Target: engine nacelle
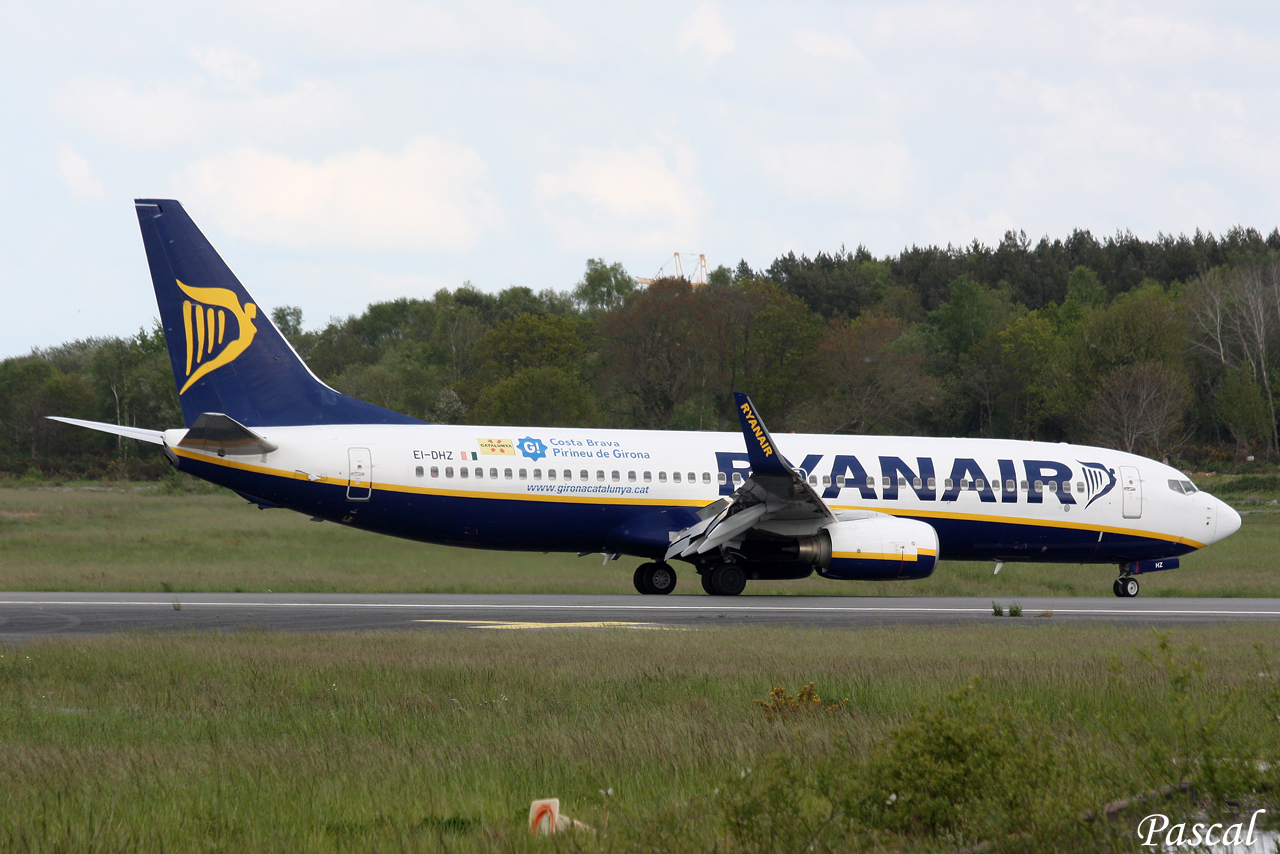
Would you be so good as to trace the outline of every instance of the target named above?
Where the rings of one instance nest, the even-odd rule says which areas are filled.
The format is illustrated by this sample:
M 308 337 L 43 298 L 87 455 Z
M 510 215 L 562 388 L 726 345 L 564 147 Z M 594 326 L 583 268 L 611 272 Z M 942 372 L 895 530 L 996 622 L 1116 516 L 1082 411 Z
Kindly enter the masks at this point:
M 818 563 L 818 573 L 827 578 L 859 580 L 917 579 L 928 577 L 933 571 L 939 558 L 939 544 L 937 531 L 925 522 L 888 516 L 875 516 L 870 518 L 833 523 L 825 528 L 817 537 L 830 543 L 830 557 Z

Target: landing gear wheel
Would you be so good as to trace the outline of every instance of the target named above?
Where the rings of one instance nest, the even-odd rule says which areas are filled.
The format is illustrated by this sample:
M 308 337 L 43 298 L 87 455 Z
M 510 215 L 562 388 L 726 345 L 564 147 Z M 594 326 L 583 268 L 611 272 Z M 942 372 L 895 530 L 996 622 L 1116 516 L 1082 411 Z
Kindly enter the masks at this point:
M 676 587 L 677 577 L 674 569 L 667 564 L 650 562 L 640 565 L 636 570 L 633 577 L 633 582 L 638 592 L 650 595 L 664 595 L 669 593 Z
M 711 595 L 728 596 L 737 596 L 745 589 L 746 579 L 742 570 L 734 564 L 726 563 L 717 566 L 710 572 L 709 581 L 706 585 Z
M 1124 593 L 1121 586 L 1123 579 L 1118 577 L 1113 583 L 1113 592 L 1116 597 L 1124 597 Z
M 705 593 L 709 595 L 717 595 L 711 583 L 712 570 L 708 569 L 708 570 L 700 574 L 700 581 Z
M 1121 585 L 1124 597 L 1129 598 L 1136 597 L 1139 592 L 1139 583 L 1136 578 L 1128 577 L 1122 580 Z

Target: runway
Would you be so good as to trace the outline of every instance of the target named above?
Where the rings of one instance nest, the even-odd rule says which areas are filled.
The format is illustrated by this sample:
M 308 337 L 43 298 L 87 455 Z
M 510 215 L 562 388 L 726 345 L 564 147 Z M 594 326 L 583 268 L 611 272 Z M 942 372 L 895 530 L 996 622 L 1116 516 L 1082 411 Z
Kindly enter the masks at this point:
M 1167 625 L 1280 620 L 1280 599 L 1204 599 L 1035 597 L 1020 600 L 1022 617 L 993 617 L 991 599 L 975 597 L 741 597 L 606 595 L 374 595 L 366 594 L 0 593 L 0 640 L 12 643 L 39 637 L 100 635 L 128 631 L 236 631 L 245 629 L 320 632 L 462 628 L 478 630 L 583 630 L 614 627 L 641 629 L 683 629 L 716 625 L 794 625 L 848 628 L 883 625 L 924 624 L 951 625 L 998 621 L 1034 625 L 1097 623 L 1128 625 Z M 997 599 L 1006 609 L 1015 599 Z

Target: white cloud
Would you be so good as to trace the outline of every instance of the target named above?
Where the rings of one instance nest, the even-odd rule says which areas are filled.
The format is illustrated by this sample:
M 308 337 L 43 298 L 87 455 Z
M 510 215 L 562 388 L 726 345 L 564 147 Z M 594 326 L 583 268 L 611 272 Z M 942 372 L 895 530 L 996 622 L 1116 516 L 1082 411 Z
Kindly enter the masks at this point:
M 261 66 L 254 58 L 233 49 L 220 47 L 194 48 L 191 53 L 196 62 L 207 72 L 220 81 L 235 87 L 243 88 L 249 85 L 261 76 Z
M 677 43 L 683 54 L 695 49 L 706 64 L 710 64 L 723 55 L 731 53 L 736 49 L 736 41 L 733 32 L 724 24 L 718 11 L 713 3 L 704 2 L 680 28 L 677 34 Z
M 350 249 L 396 249 L 456 252 L 468 250 L 502 214 L 485 188 L 488 167 L 473 149 L 424 135 L 410 142 L 401 152 L 392 153 L 366 148 L 311 163 L 249 146 L 202 160 L 191 166 L 187 177 L 193 202 L 210 208 L 228 233 L 251 240 L 295 246 L 333 246 Z
M 79 155 L 66 143 L 61 143 L 58 150 L 58 158 L 61 175 L 73 195 L 80 198 L 102 198 L 104 193 L 104 185 L 92 177 L 89 163 Z
M 265 136 L 296 136 L 341 124 L 348 113 L 345 99 L 329 87 L 311 81 L 286 92 L 272 95 L 254 94 L 228 98 L 213 97 L 196 83 L 158 83 L 146 89 L 136 89 L 121 80 L 84 79 L 55 95 L 55 101 L 62 111 L 101 137 L 145 149 L 183 143 L 202 142 L 248 133 L 257 138 Z
M 911 153 L 901 144 L 890 142 L 862 144 L 816 140 L 769 147 L 761 151 L 759 161 L 778 187 L 788 195 L 808 200 L 844 202 L 852 209 L 893 207 L 902 203 L 913 180 L 915 167 Z
M 669 156 L 656 146 L 648 145 L 630 149 L 585 150 L 561 172 L 541 172 L 535 180 L 535 195 L 566 245 L 598 252 L 600 244 L 648 250 L 670 250 L 676 241 L 690 239 L 706 205 L 705 196 L 695 176 L 694 156 L 686 148 L 676 147 Z
M 479 0 L 457 3 L 427 3 L 402 0 L 283 0 L 269 4 L 252 3 L 254 14 L 268 16 L 297 35 L 299 46 L 322 53 L 329 61 L 335 56 L 377 59 L 418 55 L 473 57 L 485 53 L 509 58 L 512 54 L 559 60 L 572 56 L 580 48 L 570 36 L 546 14 L 527 3 L 510 3 Z
M 848 37 L 833 32 L 821 32 L 809 29 L 802 29 L 795 32 L 792 39 L 793 44 L 802 52 L 818 59 L 832 59 L 842 62 L 866 63 L 865 58 Z

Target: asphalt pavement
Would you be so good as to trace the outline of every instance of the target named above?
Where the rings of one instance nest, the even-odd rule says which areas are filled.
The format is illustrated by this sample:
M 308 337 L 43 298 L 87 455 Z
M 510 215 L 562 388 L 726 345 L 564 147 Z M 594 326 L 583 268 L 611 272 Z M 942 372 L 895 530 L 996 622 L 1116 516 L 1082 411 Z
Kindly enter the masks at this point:
M 951 625 L 1004 620 L 1036 625 L 1095 623 L 1151 626 L 1280 620 L 1280 599 L 1219 599 L 1039 597 L 995 600 L 1006 608 L 1006 617 L 994 617 L 990 597 L 868 597 L 641 595 L 292 594 L 288 593 L 22 593 L 0 593 L 0 641 L 15 642 L 38 637 L 99 635 L 129 631 L 233 631 L 248 629 L 317 632 L 467 628 L 479 630 L 585 630 L 607 627 L 645 629 L 732 625 L 791 625 L 845 628 L 885 625 Z M 1022 607 L 1022 617 L 1007 617 L 1007 607 L 1017 601 Z

